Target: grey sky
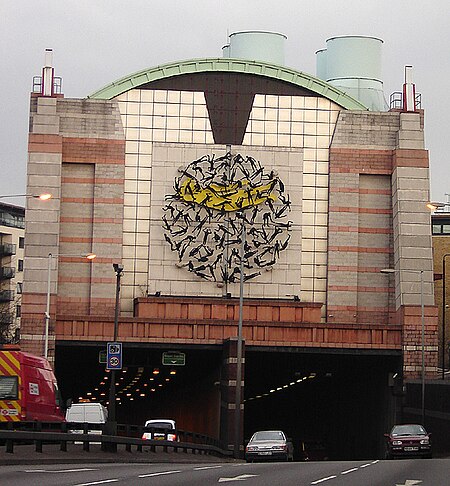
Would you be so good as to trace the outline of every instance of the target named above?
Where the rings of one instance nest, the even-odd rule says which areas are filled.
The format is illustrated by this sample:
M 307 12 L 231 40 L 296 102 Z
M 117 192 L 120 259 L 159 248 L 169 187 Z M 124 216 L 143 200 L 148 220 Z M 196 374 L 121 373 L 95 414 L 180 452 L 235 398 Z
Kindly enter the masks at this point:
M 448 84 L 450 77 L 450 31 L 449 27 L 450 5 L 447 0 L 433 0 L 429 2 L 408 0 L 245 0 L 0 0 L 0 85 L 2 97 L 0 140 L 0 195 L 25 193 L 29 97 L 33 76 L 41 74 L 45 48 L 53 48 L 55 74 L 63 78 L 64 97 L 84 97 L 116 79 L 142 69 L 173 61 L 204 57 L 222 57 L 221 47 L 227 42 L 227 33 L 243 30 L 267 30 L 280 32 L 288 36 L 285 49 L 286 66 L 315 75 L 315 51 L 324 47 L 327 38 L 338 35 L 372 35 L 383 39 L 383 77 L 386 99 L 394 91 L 401 91 L 405 64 L 413 65 L 416 90 L 422 94 L 422 106 L 425 110 L 426 147 L 430 152 L 432 200 L 445 201 L 450 189 L 447 158 L 450 154 L 450 137 L 445 116 L 450 113 L 450 100 Z M 18 204 L 24 201 L 6 200 Z

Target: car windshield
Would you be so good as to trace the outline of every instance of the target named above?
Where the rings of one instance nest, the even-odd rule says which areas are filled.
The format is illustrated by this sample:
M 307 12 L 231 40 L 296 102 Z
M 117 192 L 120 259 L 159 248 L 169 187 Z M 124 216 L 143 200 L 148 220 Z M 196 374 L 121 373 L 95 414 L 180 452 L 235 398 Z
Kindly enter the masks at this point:
M 251 440 L 252 441 L 276 440 L 284 440 L 284 436 L 283 432 L 279 431 L 263 431 L 259 432 L 256 432 L 253 436 Z
M 393 436 L 397 436 L 418 435 L 426 435 L 426 432 L 422 425 L 400 425 L 398 426 L 393 427 L 391 434 Z
M 173 428 L 173 424 L 171 422 L 159 421 L 147 421 L 145 425 L 145 427 L 154 428 L 167 429 L 171 429 Z

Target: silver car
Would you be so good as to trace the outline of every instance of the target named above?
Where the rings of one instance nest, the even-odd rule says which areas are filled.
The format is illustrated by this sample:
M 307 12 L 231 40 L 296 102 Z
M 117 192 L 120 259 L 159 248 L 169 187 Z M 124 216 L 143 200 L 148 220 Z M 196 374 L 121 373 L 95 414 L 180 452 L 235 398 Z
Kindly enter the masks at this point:
M 293 461 L 293 447 L 292 440 L 287 438 L 283 431 L 279 430 L 266 430 L 264 431 L 259 431 L 254 433 L 246 447 L 245 452 L 245 458 L 247 462 L 251 462 L 263 460 L 270 460 Z

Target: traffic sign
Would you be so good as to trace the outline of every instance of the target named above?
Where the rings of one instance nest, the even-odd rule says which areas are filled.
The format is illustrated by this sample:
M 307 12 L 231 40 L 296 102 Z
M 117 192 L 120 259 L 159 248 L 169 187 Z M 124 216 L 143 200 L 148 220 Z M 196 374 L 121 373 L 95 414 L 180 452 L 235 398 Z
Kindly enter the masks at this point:
M 106 369 L 111 370 L 115 370 L 122 369 L 122 343 L 114 342 L 110 342 L 112 343 L 107 343 L 107 352 Z
M 170 352 L 164 352 L 162 356 L 162 363 L 163 365 L 172 366 L 184 366 L 185 364 L 185 353 L 172 351 L 168 351 Z

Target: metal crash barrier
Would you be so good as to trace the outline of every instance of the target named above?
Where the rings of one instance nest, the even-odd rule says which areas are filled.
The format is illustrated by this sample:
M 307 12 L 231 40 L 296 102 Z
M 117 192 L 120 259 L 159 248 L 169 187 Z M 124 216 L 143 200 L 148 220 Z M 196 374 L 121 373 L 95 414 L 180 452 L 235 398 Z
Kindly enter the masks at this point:
M 218 441 L 207 436 L 187 431 L 177 430 L 178 441 L 167 441 L 167 430 L 164 435 L 165 439 L 142 439 L 142 433 L 146 431 L 153 432 L 154 428 L 146 428 L 141 426 L 117 425 L 117 435 L 111 435 L 92 433 L 87 431 L 102 430 L 102 424 L 23 422 L 10 422 L 0 424 L 0 446 L 5 446 L 5 453 L 13 453 L 16 445 L 34 443 L 36 452 L 42 452 L 44 444 L 60 444 L 60 451 L 67 452 L 67 443 L 81 443 L 83 450 L 89 452 L 91 443 L 101 443 L 101 449 L 105 451 L 118 450 L 107 446 L 116 445 L 124 445 L 127 452 L 132 452 L 133 447 L 139 452 L 143 452 L 144 446 L 152 452 L 162 451 L 166 453 L 182 451 L 186 453 L 225 456 L 231 456 L 232 452 L 221 447 Z M 76 434 L 70 431 L 77 430 Z M 78 433 L 81 429 L 84 433 Z

